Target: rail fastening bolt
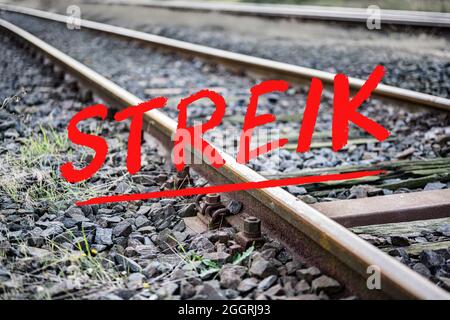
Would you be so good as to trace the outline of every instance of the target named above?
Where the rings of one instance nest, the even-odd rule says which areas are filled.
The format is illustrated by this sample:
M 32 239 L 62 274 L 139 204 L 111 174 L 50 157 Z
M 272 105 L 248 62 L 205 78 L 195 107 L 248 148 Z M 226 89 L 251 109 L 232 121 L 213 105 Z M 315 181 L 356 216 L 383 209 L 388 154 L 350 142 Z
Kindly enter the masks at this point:
M 244 219 L 244 235 L 250 238 L 260 238 L 261 236 L 261 222 L 259 218 L 252 216 L 250 216 Z
M 206 195 L 206 203 L 211 205 L 214 204 L 220 204 L 221 202 L 221 198 L 219 194 L 215 193 L 211 193 Z

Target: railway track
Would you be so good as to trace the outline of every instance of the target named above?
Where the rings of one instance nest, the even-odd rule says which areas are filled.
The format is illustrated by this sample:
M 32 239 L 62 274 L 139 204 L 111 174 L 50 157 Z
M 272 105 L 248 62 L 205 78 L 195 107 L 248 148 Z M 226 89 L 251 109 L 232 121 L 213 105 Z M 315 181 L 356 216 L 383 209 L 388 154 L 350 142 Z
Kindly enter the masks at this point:
M 311 20 L 336 21 L 358 23 L 365 23 L 371 16 L 373 12 L 358 8 L 354 8 L 314 6 L 288 5 L 232 3 L 180 1 L 154 1 L 140 0 L 130 1 L 113 0 L 108 2 L 109 4 L 122 5 L 142 6 L 178 10 L 208 12 L 214 12 L 239 15 L 275 18 L 291 18 Z M 384 9 L 380 11 L 380 16 L 383 24 L 394 25 L 447 28 L 450 27 L 450 15 L 447 13 L 397 10 L 386 10 Z
M 158 47 L 178 52 L 193 57 L 200 57 L 218 63 L 228 65 L 233 68 L 237 68 L 265 75 L 275 76 L 279 76 L 298 83 L 308 83 L 313 77 L 321 80 L 328 87 L 332 86 L 334 79 L 334 74 L 315 69 L 309 68 L 251 56 L 213 48 L 154 35 L 125 28 L 113 26 L 83 19 L 81 22 L 81 27 L 104 32 L 117 36 L 140 41 Z M 382 98 L 388 101 L 393 101 L 399 105 L 426 106 L 448 111 L 450 108 L 450 100 L 442 97 L 425 94 L 392 86 L 380 84 L 373 92 L 372 96 Z M 28 8 L 1 4 L 0 9 L 11 12 L 15 12 L 59 22 L 65 23 L 68 21 L 66 16 Z M 358 90 L 363 84 L 365 80 L 349 77 L 349 85 L 352 90 Z
M 292 250 L 308 256 L 322 268 L 345 284 L 352 292 L 356 292 L 362 297 L 380 296 L 426 298 L 448 298 L 445 293 L 412 271 L 368 244 L 343 227 L 329 219 L 312 207 L 300 201 L 290 194 L 280 188 L 272 188 L 240 192 L 229 195 L 234 199 L 243 202 L 245 210 L 242 216 L 249 212 L 261 218 L 265 230 L 286 244 Z M 3 27 L 44 53 L 51 59 L 78 78 L 107 101 L 115 106 L 122 107 L 139 103 L 140 99 L 83 65 L 25 31 L 5 21 L 1 21 Z M 211 183 L 230 183 L 263 180 L 264 178 L 249 168 L 238 164 L 230 157 L 226 155 L 227 166 L 217 170 L 205 164 L 192 167 L 198 172 L 208 179 Z M 170 138 L 176 127 L 176 123 L 170 118 L 160 113 L 152 111 L 146 115 L 147 130 L 165 145 L 170 145 Z M 365 286 L 366 271 L 369 265 L 378 265 L 382 270 L 382 282 L 387 285 L 380 292 L 367 290 Z M 422 105 L 434 105 L 444 109 L 448 108 L 448 99 L 427 99 L 420 100 Z M 101 24 L 83 22 L 84 27 L 96 27 L 109 32 L 118 31 L 117 27 L 111 27 Z M 448 213 L 448 203 L 444 202 L 438 210 L 443 217 Z M 64 22 L 63 17 L 30 11 L 35 15 L 46 16 Z M 229 221 L 236 226 L 243 223 L 241 217 L 232 217 Z M 199 54 L 198 50 L 189 51 L 190 48 L 182 47 L 191 54 Z M 422 202 L 422 212 L 428 211 L 427 204 Z M 436 205 L 436 197 L 429 200 L 429 205 Z M 268 72 L 280 71 L 271 65 Z M 145 37 L 148 42 L 150 36 L 138 33 L 139 37 Z M 128 33 L 136 34 L 128 30 L 122 30 L 122 36 Z M 219 55 L 216 59 L 230 61 Z M 401 197 L 396 197 L 391 203 L 398 202 Z M 158 45 L 169 46 L 156 41 Z M 181 43 L 175 42 L 177 49 Z M 256 64 L 260 69 L 263 64 Z M 211 59 L 211 51 L 207 57 Z M 151 40 L 155 45 L 155 38 Z M 417 207 L 411 206 L 414 211 Z M 249 64 L 247 60 L 243 65 Z M 402 216 L 401 221 L 406 220 Z

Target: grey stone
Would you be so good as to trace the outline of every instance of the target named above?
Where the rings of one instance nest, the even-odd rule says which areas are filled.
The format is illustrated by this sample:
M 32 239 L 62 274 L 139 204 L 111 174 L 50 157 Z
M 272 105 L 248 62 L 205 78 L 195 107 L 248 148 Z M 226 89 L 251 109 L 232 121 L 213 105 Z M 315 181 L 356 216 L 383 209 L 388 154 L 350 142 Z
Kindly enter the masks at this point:
M 9 271 L 4 267 L 0 265 L 0 280 L 5 282 L 11 279 L 11 275 Z
M 39 259 L 43 259 L 51 256 L 53 254 L 48 250 L 40 248 L 30 247 L 26 246 L 23 251 L 28 255 Z
M 158 233 L 156 237 L 155 242 L 161 249 L 162 250 L 168 250 L 172 247 L 176 246 L 178 244 L 176 239 L 172 232 L 168 229 L 164 229 L 164 230 Z
M 220 266 L 224 265 L 225 263 L 230 262 L 231 256 L 231 255 L 225 252 L 207 252 L 203 254 L 203 258 L 206 259 L 210 260 L 216 263 Z
M 425 243 L 429 241 L 424 237 L 415 237 L 414 240 L 415 242 L 420 243 Z
M 170 203 L 169 205 L 168 205 L 163 208 L 164 212 L 164 217 L 167 218 L 168 218 L 176 214 L 176 212 L 174 208 Z
M 119 268 L 121 270 L 126 271 L 131 273 L 136 272 L 141 272 L 142 270 L 138 263 L 137 263 L 133 260 L 124 256 L 117 254 L 113 254 L 113 257 L 116 264 Z
M 155 228 L 152 226 L 144 226 L 146 227 L 142 227 L 137 230 L 139 232 L 144 235 L 153 234 L 156 232 Z
M 300 187 L 293 185 L 292 186 L 288 186 L 287 189 L 288 192 L 298 196 L 299 195 L 304 195 L 308 193 L 304 187 Z
M 391 236 L 390 239 L 390 241 L 393 246 L 397 246 L 402 247 L 411 245 L 410 244 L 410 242 L 408 238 L 403 236 Z
M 112 229 L 98 227 L 96 230 L 95 241 L 98 244 L 106 245 L 108 246 L 113 244 L 112 239 Z
M 156 224 L 156 231 L 160 231 L 165 229 L 169 227 L 171 223 L 172 222 L 168 219 L 162 219 L 157 223 Z
M 299 261 L 290 261 L 286 263 L 286 271 L 288 275 L 294 274 L 297 270 L 301 268 L 304 265 Z
M 180 243 L 184 243 L 188 236 L 189 236 L 188 232 L 183 232 L 173 231 L 173 235 L 179 244 Z
M 240 282 L 240 283 L 237 288 L 238 291 L 242 293 L 246 293 L 252 290 L 257 287 L 258 284 L 258 280 L 255 278 L 247 278 Z
M 388 254 L 395 257 L 401 257 L 405 259 L 409 258 L 408 257 L 408 255 L 405 250 L 406 249 L 401 248 L 395 248 L 388 251 Z
M 305 280 L 301 280 L 296 284 L 295 289 L 296 293 L 298 293 L 302 294 L 307 292 L 310 291 L 311 287 L 310 286 Z
M 163 216 L 163 209 L 160 203 L 154 203 L 150 206 L 151 208 L 147 215 L 152 221 L 156 221 L 162 218 Z
M 265 278 L 271 275 L 275 275 L 277 274 L 277 270 L 270 261 L 268 261 L 263 258 L 257 258 L 259 259 L 255 259 L 252 263 L 249 272 L 252 276 L 253 275 L 257 276 L 261 278 Z
M 78 225 L 84 222 L 90 222 L 90 219 L 81 214 L 72 214 L 71 213 L 70 218 L 74 220 L 77 225 Z
M 83 232 L 87 233 L 91 233 L 91 232 L 95 231 L 97 226 L 94 223 L 90 222 L 83 221 L 80 226 L 80 230 Z
M 189 248 L 190 250 L 194 250 L 199 253 L 210 252 L 214 251 L 215 248 L 213 243 L 206 238 L 206 237 L 202 235 L 198 235 L 192 240 L 190 245 Z
M 105 228 L 110 228 L 114 226 L 122 220 L 119 216 L 112 216 L 110 217 L 100 217 L 97 221 L 98 224 Z
M 194 296 L 196 291 L 195 292 L 195 287 L 191 284 L 185 281 L 182 281 L 180 285 L 180 298 L 183 299 L 188 299 Z
M 436 231 L 437 233 L 447 237 L 450 237 L 450 224 L 446 223 L 437 228 Z
M 335 280 L 325 275 L 323 275 L 313 280 L 312 283 L 311 287 L 314 292 L 318 293 L 322 291 L 327 294 L 335 294 L 341 291 L 342 290 L 342 286 Z
M 417 263 L 413 266 L 413 270 L 424 276 L 428 278 L 431 277 L 431 273 L 429 269 L 422 263 Z
M 151 225 L 151 222 L 143 215 L 139 215 L 135 220 L 135 224 L 136 228 L 146 227 L 147 226 Z
M 299 199 L 307 204 L 313 204 L 317 202 L 318 200 L 314 197 L 310 195 L 302 195 L 298 197 Z
M 72 241 L 73 247 L 76 250 L 81 250 L 85 252 L 87 252 L 89 249 L 89 242 L 83 237 L 77 237 Z
M 423 251 L 422 251 L 419 257 L 421 262 L 428 268 L 433 267 L 438 267 L 443 264 L 445 263 L 445 261 L 444 257 L 431 250 L 427 249 Z
M 42 231 L 41 236 L 41 237 L 48 238 L 52 238 L 58 235 L 64 231 L 62 227 L 58 226 L 52 226 Z
M 159 297 L 163 299 L 171 298 L 177 290 L 178 288 L 178 284 L 173 282 L 168 282 L 170 283 L 166 284 L 162 287 L 157 290 L 156 293 L 158 296 Z
M 375 246 L 382 245 L 386 244 L 386 240 L 380 237 L 378 237 L 368 234 L 359 234 L 358 236 L 364 240 Z
M 110 215 L 114 213 L 114 210 L 113 209 L 105 208 L 101 208 L 99 209 L 98 210 L 98 214 L 103 215 Z
M 77 221 L 71 218 L 65 217 L 61 219 L 62 223 L 63 223 L 65 228 L 69 229 L 74 227 L 77 226 Z
M 172 273 L 170 277 L 170 280 L 178 280 L 186 278 L 190 277 L 189 276 L 186 270 L 180 269 L 175 269 Z
M 142 283 L 144 282 L 146 278 L 143 274 L 137 272 L 135 273 L 131 273 L 128 277 L 127 281 L 127 285 L 128 289 L 134 289 L 134 290 L 139 288 L 142 287 Z
M 224 293 L 227 299 L 231 299 L 229 300 L 235 299 L 239 297 L 239 292 L 237 290 L 231 289 L 227 289 L 223 291 L 225 292 Z
M 157 247 L 153 245 L 139 245 L 135 247 L 135 249 L 137 254 L 144 257 L 148 259 L 149 258 L 154 257 L 159 251 Z
M 416 150 L 412 147 L 409 148 L 404 150 L 398 153 L 397 152 L 396 158 L 399 159 L 404 159 L 410 157 L 415 151 Z
M 143 272 L 148 278 L 152 278 L 159 273 L 161 263 L 157 261 L 152 261 L 144 268 Z
M 273 275 L 272 275 L 265 278 L 258 284 L 257 289 L 261 291 L 265 291 L 273 285 L 277 280 L 277 276 Z
M 151 208 L 150 206 L 141 206 L 137 212 L 137 215 L 142 215 L 142 216 L 146 215 L 150 212 Z
M 44 237 L 41 236 L 42 230 L 41 228 L 37 227 L 30 231 L 27 241 L 28 245 L 36 247 L 40 247 L 44 245 L 45 241 Z M 61 234 L 55 237 L 54 236 L 55 242 L 57 238 L 61 236 Z M 7 240 L 6 239 L 6 238 L 3 240 L 0 239 L 0 243 Z
M 181 209 L 178 211 L 178 215 L 183 218 L 185 217 L 189 217 L 197 215 L 196 214 L 196 209 L 195 204 L 191 203 L 191 204 L 186 205 Z
M 273 240 L 275 241 L 266 242 L 261 249 L 262 251 L 268 249 L 274 249 L 277 253 L 283 249 L 285 247 L 282 244 L 277 241 Z
M 424 188 L 424 191 L 438 190 L 446 188 L 446 184 L 439 182 L 430 182 L 429 184 L 428 182 Z
M 234 215 L 240 213 L 241 209 L 242 211 L 242 206 L 243 206 L 241 202 L 233 200 L 232 200 L 228 203 L 227 207 L 231 214 Z
M 320 276 L 321 275 L 321 271 L 316 267 L 309 267 L 309 268 L 297 270 L 296 273 L 297 278 L 300 280 L 305 280 L 310 283 L 312 280 Z
M 84 214 L 81 208 L 77 206 L 71 206 L 65 211 L 65 215 L 68 217 L 78 216 L 83 216 L 84 218 Z
M 115 190 L 116 193 L 119 194 L 123 194 L 128 193 L 132 190 L 130 186 L 126 183 L 124 182 L 120 182 L 117 186 Z
M 137 252 L 135 248 L 130 246 L 126 247 L 123 254 L 125 254 L 123 255 L 130 258 L 133 257 L 137 255 Z
M 247 268 L 243 266 L 235 265 L 231 264 L 227 264 L 222 267 L 222 268 L 219 273 L 220 277 L 220 283 L 223 288 L 225 288 L 236 289 L 240 282 L 241 282 L 242 278 L 246 273 L 247 272 Z
M 99 211 L 98 206 L 99 205 L 85 205 L 80 208 L 83 213 L 86 216 L 88 216 L 92 214 L 96 215 L 98 211 Z
M 281 285 L 277 284 L 276 284 L 264 292 L 265 295 L 273 299 L 274 297 L 281 296 L 285 293 L 284 289 Z
M 210 284 L 205 282 L 203 285 L 200 285 L 196 287 L 196 295 L 192 298 L 194 299 L 209 300 L 226 300 L 226 296 L 217 288 Z
M 119 223 L 114 227 L 113 232 L 114 236 L 119 237 L 126 237 L 131 234 L 132 230 L 132 226 L 131 225 L 128 221 L 124 220 Z
M 172 230 L 175 231 L 181 232 L 185 231 L 186 227 L 186 225 L 184 221 L 185 220 L 180 220 L 173 228 Z
M 267 248 L 269 249 L 262 250 L 260 253 L 261 257 L 267 260 L 270 260 L 275 258 L 277 254 L 277 252 L 276 250 L 272 248 Z

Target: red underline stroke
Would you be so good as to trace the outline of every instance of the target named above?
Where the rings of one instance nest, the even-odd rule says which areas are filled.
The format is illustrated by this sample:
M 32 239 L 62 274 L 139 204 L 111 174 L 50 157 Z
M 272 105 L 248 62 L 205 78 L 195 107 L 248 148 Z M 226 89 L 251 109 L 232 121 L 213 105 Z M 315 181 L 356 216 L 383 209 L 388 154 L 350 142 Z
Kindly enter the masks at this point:
M 375 176 L 387 172 L 384 170 L 377 170 L 375 171 L 362 171 L 337 174 L 331 174 L 316 176 L 305 176 L 271 180 L 219 185 L 196 188 L 195 187 L 176 190 L 167 190 L 144 193 L 128 194 L 104 196 L 93 198 L 83 201 L 76 202 L 77 206 L 132 201 L 160 198 L 168 198 L 182 196 L 188 196 L 212 193 L 223 193 L 265 188 L 316 183 L 331 181 L 341 181 L 354 179 L 371 176 Z

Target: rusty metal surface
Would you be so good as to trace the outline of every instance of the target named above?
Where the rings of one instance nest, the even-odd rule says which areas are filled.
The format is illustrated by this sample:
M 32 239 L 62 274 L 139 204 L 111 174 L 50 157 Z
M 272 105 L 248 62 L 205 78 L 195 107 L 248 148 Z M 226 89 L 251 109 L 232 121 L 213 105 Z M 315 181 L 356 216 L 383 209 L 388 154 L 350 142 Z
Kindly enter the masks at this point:
M 344 226 L 351 227 L 376 224 L 400 222 L 450 217 L 450 189 L 436 190 L 374 197 L 318 203 L 310 205 L 330 218 Z
M 243 203 L 247 212 L 261 219 L 265 230 L 269 231 L 273 237 L 283 242 L 291 251 L 303 256 L 343 283 L 353 292 L 363 297 L 370 298 L 449 299 L 450 295 L 404 265 L 380 251 L 340 225 L 279 187 L 229 193 L 229 196 Z M 141 100 L 112 82 L 29 33 L 0 18 L 0 27 L 45 53 L 50 59 L 75 76 L 89 84 L 90 89 L 123 107 L 140 103 Z M 249 168 L 236 162 L 233 158 L 219 150 L 226 163 L 223 167 L 216 169 L 205 163 L 195 165 L 194 169 L 205 177 L 213 184 L 261 181 L 266 179 Z M 171 145 L 171 137 L 176 127 L 175 121 L 155 109 L 145 114 L 146 129 L 167 148 Z M 367 268 L 373 264 L 381 268 L 382 290 L 368 290 L 366 286 Z M 194 156 L 198 156 L 194 151 Z
M 104 32 L 117 36 L 135 39 L 151 45 L 185 54 L 189 56 L 199 57 L 231 66 L 233 68 L 243 69 L 272 76 L 281 76 L 285 79 L 308 84 L 313 77 L 322 80 L 325 86 L 332 86 L 334 80 L 335 74 L 319 70 L 299 66 L 232 52 L 151 34 L 88 20 L 80 19 L 80 23 L 81 27 Z M 430 107 L 450 112 L 450 99 L 431 95 L 383 84 L 379 84 L 372 94 L 373 97 L 383 98 L 387 101 L 402 105 L 415 107 L 419 106 Z M 29 8 L 0 4 L 0 9 L 29 15 L 66 24 L 67 20 L 66 16 L 62 15 Z M 357 78 L 349 77 L 349 82 L 350 88 L 354 91 L 360 89 L 365 81 Z

